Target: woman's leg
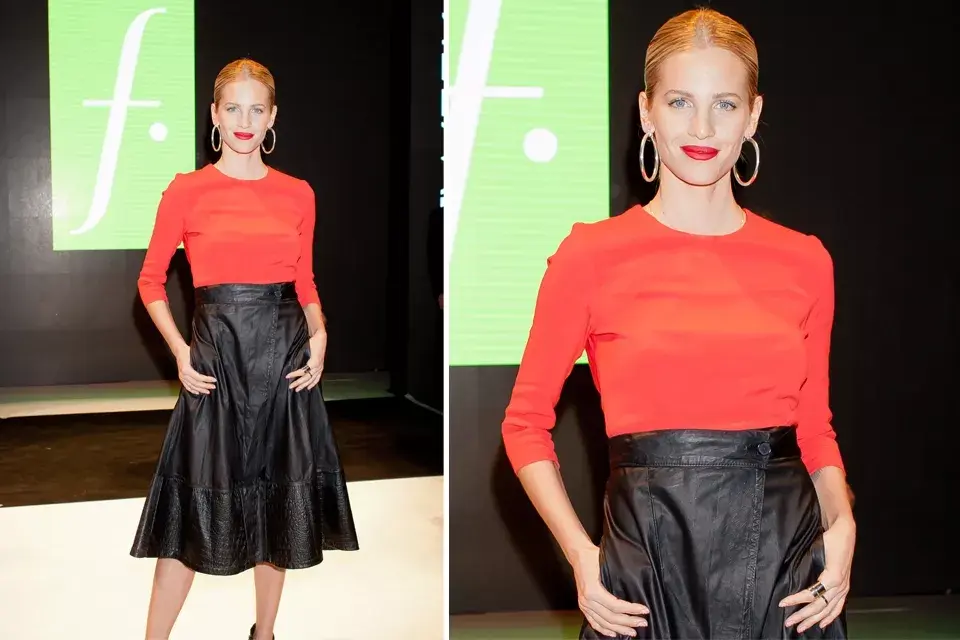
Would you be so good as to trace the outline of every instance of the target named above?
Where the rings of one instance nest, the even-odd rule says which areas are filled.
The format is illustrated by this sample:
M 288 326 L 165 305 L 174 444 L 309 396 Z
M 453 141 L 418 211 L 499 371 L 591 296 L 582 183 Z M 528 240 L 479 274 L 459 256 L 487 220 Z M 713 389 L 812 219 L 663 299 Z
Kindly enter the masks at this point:
M 177 560 L 171 559 L 158 559 L 156 566 L 147 622 L 146 640 L 167 640 L 177 619 L 192 584 L 195 572 L 187 567 Z
M 256 640 L 272 640 L 274 633 L 274 628 L 279 606 L 285 578 L 286 571 L 269 564 L 258 564 L 254 569 L 257 614 L 256 619 Z

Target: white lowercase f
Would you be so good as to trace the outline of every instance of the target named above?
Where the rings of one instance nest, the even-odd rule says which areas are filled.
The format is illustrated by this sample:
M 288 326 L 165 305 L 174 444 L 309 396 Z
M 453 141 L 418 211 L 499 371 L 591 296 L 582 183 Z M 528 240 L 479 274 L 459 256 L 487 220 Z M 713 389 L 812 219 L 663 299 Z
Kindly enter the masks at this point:
M 112 100 L 84 100 L 83 107 L 109 107 L 107 123 L 93 195 L 87 217 L 80 227 L 70 232 L 74 235 L 79 235 L 87 232 L 96 227 L 105 215 L 111 195 L 119 157 L 120 148 L 126 124 L 128 110 L 133 107 L 144 107 L 157 108 L 161 104 L 159 100 L 143 101 L 131 101 L 133 84 L 145 29 L 150 18 L 155 15 L 166 13 L 166 8 L 153 8 L 142 12 L 136 16 L 127 29 L 122 44 Z

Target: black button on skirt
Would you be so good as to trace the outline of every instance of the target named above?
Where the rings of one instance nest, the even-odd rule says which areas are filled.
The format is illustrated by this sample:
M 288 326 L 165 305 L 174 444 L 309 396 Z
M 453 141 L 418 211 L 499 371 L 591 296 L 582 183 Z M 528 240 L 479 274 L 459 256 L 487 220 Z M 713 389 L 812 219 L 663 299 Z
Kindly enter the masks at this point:
M 217 378 L 216 388 L 208 395 L 193 395 L 182 389 L 171 418 L 130 553 L 135 557 L 174 558 L 198 572 L 215 575 L 235 575 L 263 562 L 285 569 L 302 569 L 321 563 L 324 550 L 358 550 L 358 542 L 343 470 L 319 386 L 309 391 L 293 392 L 285 375 L 305 365 L 309 357 L 308 327 L 292 283 L 260 285 L 230 284 L 197 288 L 191 348 L 191 365 L 200 373 Z

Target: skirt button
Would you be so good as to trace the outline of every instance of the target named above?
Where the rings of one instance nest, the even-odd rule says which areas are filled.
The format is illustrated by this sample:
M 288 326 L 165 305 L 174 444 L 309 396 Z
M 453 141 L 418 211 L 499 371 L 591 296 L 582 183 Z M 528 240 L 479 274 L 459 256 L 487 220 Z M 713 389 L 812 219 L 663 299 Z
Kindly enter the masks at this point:
M 771 454 L 771 448 L 768 443 L 764 442 L 758 446 L 758 450 L 760 454 L 765 456 Z

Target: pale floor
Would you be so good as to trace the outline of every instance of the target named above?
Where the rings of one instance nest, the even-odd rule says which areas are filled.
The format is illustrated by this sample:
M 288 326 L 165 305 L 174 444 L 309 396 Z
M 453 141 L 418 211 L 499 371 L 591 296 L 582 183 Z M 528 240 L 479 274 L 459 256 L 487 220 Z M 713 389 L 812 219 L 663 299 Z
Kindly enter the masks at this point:
M 443 511 L 443 478 L 431 477 L 360 482 L 348 484 L 361 547 L 359 552 L 328 552 L 323 563 L 312 569 L 289 572 L 276 629 L 277 640 L 347 640 L 383 637 L 398 640 L 441 640 L 444 636 L 442 517 Z M 0 508 L 0 638 L 15 640 L 141 640 L 155 561 L 134 559 L 128 552 L 143 500 L 135 499 L 9 508 Z M 198 576 L 170 640 L 245 640 L 254 618 L 254 596 L 252 571 L 233 577 Z
M 24 387 L 0 387 L 0 419 L 37 416 L 173 410 L 180 390 L 179 381 L 140 381 L 101 384 Z M 353 374 L 328 374 L 323 380 L 323 394 L 326 401 L 363 399 L 389 397 L 390 376 L 388 372 L 369 372 Z

